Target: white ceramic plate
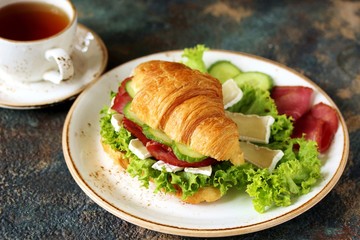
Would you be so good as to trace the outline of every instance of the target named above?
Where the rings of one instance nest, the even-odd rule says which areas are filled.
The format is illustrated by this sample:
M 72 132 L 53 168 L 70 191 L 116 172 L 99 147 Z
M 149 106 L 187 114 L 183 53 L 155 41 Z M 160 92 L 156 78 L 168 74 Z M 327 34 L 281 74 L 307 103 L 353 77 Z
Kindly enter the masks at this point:
M 65 82 L 58 84 L 43 81 L 28 83 L 15 82 L 15 81 L 0 79 L 0 107 L 7 108 L 20 109 L 39 108 L 55 104 L 72 98 L 84 90 L 86 86 L 95 81 L 104 71 L 108 60 L 108 54 L 105 45 L 98 35 L 79 23 L 77 31 L 75 46 L 72 56 L 75 70 L 75 74 L 73 78 Z
M 82 93 L 74 103 L 66 119 L 63 132 L 63 147 L 65 159 L 71 173 L 77 183 L 89 197 L 102 207 L 118 217 L 135 224 L 153 230 L 172 234 L 189 236 L 212 237 L 236 235 L 262 230 L 282 223 L 291 219 L 306 211 L 320 201 L 333 187 L 341 176 L 347 161 L 349 146 L 348 132 L 344 121 L 339 111 L 340 124 L 331 147 L 322 158 L 324 164 L 322 168 L 323 179 L 308 194 L 300 197 L 290 207 L 280 207 L 271 209 L 265 213 L 260 214 L 254 210 L 250 198 L 245 194 L 231 192 L 217 202 L 194 205 L 184 204 L 174 197 L 161 194 L 154 194 L 152 189 L 141 188 L 138 181 L 132 178 L 117 166 L 113 165 L 111 160 L 104 152 L 100 144 L 99 125 L 99 113 L 102 108 L 110 104 L 109 93 L 116 90 L 120 82 L 131 73 L 132 69 L 140 63 L 152 59 L 179 61 L 182 51 L 170 51 L 140 58 L 126 63 L 105 74 L 93 85 Z M 269 60 L 247 54 L 224 51 L 213 51 L 205 52 L 204 56 L 207 66 L 218 60 L 230 60 L 245 71 L 257 70 L 273 76 L 276 85 L 303 85 L 313 88 L 316 92 L 315 103 L 322 101 L 332 106 L 338 110 L 333 101 L 315 84 L 295 71 Z

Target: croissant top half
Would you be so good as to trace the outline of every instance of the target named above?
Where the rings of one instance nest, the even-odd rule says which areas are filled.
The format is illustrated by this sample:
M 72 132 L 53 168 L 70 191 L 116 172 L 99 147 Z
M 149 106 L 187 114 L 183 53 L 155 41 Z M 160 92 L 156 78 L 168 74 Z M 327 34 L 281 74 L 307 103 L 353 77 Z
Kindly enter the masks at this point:
M 218 160 L 229 160 L 235 165 L 243 163 L 243 155 L 238 142 L 239 136 L 236 124 L 230 119 L 226 117 L 223 105 L 222 88 L 221 83 L 216 79 L 207 74 L 204 74 L 199 71 L 191 69 L 181 63 L 161 61 L 150 61 L 141 64 L 135 69 L 132 81 L 137 92 L 132 102 L 131 109 L 137 116 L 141 120 L 153 128 L 162 130 L 173 140 L 188 145 L 192 149 L 204 155 L 209 156 Z

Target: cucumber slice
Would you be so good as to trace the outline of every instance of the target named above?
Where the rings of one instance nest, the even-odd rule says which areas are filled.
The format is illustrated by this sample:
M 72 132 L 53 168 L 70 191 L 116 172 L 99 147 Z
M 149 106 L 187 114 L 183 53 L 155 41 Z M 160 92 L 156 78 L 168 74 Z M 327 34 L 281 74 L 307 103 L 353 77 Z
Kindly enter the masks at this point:
M 125 88 L 128 94 L 133 98 L 134 98 L 136 93 L 134 88 L 133 85 L 133 81 L 129 80 L 131 81 L 129 81 L 125 84 Z
M 226 82 L 225 81 L 238 75 L 243 72 L 240 69 L 229 61 L 223 60 L 216 62 L 209 67 L 208 72 L 210 75 L 216 78 L 222 83 Z
M 176 157 L 181 160 L 192 163 L 201 161 L 207 158 L 207 157 L 191 149 L 184 144 L 179 143 L 172 140 L 163 131 L 156 129 L 154 129 L 147 125 L 145 125 L 141 128 L 143 128 L 143 132 L 146 137 L 153 140 L 163 144 L 171 147 Z
M 135 113 L 131 111 L 131 102 L 130 102 L 126 104 L 123 110 L 125 117 L 132 121 L 141 126 L 143 126 L 146 124 L 138 118 Z
M 162 131 L 157 129 L 154 129 L 148 126 L 148 125 L 144 125 L 146 126 L 143 126 L 143 132 L 145 136 L 149 139 L 151 139 L 160 143 L 164 144 L 168 146 L 171 146 L 173 141 Z
M 238 85 L 240 87 L 245 84 L 248 84 L 256 88 L 262 89 L 265 90 L 269 90 L 272 88 L 273 84 L 273 79 L 268 75 L 264 73 L 260 72 L 254 72 L 256 71 L 252 72 L 245 72 L 241 73 L 234 77 L 233 78 L 234 80 Z
M 184 161 L 192 163 L 195 162 L 199 162 L 207 158 L 207 157 L 191 149 L 187 146 L 185 144 L 177 143 L 179 142 L 174 142 L 172 146 L 173 151 L 177 158 Z
M 174 141 L 162 131 L 157 129 L 154 129 L 147 125 L 144 125 L 142 128 L 145 136 L 150 139 L 171 147 L 176 157 L 181 160 L 192 163 L 193 162 L 198 162 L 203 160 L 207 158 L 207 157 L 191 149 L 185 145 Z

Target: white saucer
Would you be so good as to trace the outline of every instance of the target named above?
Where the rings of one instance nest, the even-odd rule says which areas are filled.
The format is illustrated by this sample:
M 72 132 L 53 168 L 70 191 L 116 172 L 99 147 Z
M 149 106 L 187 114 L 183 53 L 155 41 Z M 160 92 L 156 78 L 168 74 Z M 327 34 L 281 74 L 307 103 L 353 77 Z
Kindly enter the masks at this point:
M 0 79 L 0 107 L 16 109 L 25 109 L 45 107 L 51 105 L 70 99 L 74 97 L 84 90 L 84 88 L 97 79 L 104 72 L 108 59 L 108 52 L 103 42 L 97 34 L 83 25 L 79 24 L 77 31 L 77 36 L 75 45 L 75 49 L 72 55 L 75 70 L 75 74 L 73 78 L 57 85 L 50 82 L 42 81 L 30 83 L 24 83 Z

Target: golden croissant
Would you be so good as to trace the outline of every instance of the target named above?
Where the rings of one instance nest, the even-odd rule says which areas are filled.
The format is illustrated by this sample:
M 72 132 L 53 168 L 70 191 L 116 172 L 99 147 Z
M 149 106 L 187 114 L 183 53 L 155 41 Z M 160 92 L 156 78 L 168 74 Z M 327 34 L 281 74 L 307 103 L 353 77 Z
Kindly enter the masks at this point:
M 140 64 L 135 68 L 132 80 L 136 94 L 132 101 L 131 107 L 131 111 L 135 113 L 140 120 L 144 122 L 152 128 L 161 130 L 167 134 L 172 140 L 185 144 L 195 151 L 218 160 L 230 160 L 234 165 L 238 165 L 244 162 L 243 155 L 238 142 L 239 136 L 236 124 L 230 119 L 226 117 L 223 104 L 222 87 L 220 82 L 211 76 L 189 68 L 181 63 L 162 61 L 151 61 Z

